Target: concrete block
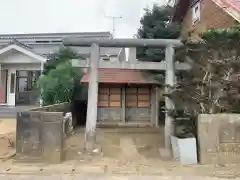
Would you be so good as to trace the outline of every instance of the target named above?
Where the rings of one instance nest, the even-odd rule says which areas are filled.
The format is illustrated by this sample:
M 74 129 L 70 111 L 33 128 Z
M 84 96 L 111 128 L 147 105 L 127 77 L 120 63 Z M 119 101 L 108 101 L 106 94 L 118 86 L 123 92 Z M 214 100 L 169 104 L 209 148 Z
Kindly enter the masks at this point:
M 199 115 L 198 120 L 198 134 L 200 162 L 202 164 L 224 164 L 222 165 L 228 164 L 235 163 L 240 161 L 240 114 L 202 114 L 204 115 Z

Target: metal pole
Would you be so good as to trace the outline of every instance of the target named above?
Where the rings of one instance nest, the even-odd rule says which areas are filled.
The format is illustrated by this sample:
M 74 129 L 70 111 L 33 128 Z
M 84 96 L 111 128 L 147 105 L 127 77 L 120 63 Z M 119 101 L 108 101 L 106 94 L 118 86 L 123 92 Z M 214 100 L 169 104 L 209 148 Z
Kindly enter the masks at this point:
M 166 51 L 165 55 L 166 63 L 165 82 L 166 85 L 174 86 L 175 82 L 175 76 L 174 57 L 174 48 L 170 45 L 166 47 Z M 170 117 L 166 111 L 165 118 L 165 148 L 167 149 L 171 149 L 171 136 L 173 132 L 174 127 L 173 124 L 173 120 L 174 120 L 171 116 Z M 174 105 L 173 101 L 169 97 L 165 97 L 165 106 L 167 110 L 172 110 L 175 108 Z M 167 93 L 169 92 L 169 88 L 166 87 L 165 90 L 166 94 Z
M 88 95 L 87 114 L 86 126 L 85 137 L 85 150 L 89 152 L 93 150 L 96 139 L 96 133 L 97 113 L 98 93 L 98 81 L 99 77 L 98 72 L 98 68 L 100 57 L 100 48 L 98 44 L 92 44 L 91 49 L 90 65 L 89 72 L 89 82 Z

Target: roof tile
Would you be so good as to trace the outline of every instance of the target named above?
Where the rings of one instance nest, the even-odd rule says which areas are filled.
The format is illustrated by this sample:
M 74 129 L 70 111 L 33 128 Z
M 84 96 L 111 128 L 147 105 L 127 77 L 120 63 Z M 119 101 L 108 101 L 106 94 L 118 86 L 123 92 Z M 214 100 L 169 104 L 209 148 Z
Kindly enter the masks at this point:
M 102 83 L 109 83 L 128 84 L 158 84 L 158 82 L 151 77 L 148 73 L 144 73 L 138 70 L 126 69 L 99 69 L 99 82 Z M 87 72 L 83 77 L 81 81 L 81 82 L 85 83 L 89 81 L 89 75 Z
M 229 5 L 233 8 L 239 12 L 240 12 L 240 0 L 221 0 L 224 2 Z

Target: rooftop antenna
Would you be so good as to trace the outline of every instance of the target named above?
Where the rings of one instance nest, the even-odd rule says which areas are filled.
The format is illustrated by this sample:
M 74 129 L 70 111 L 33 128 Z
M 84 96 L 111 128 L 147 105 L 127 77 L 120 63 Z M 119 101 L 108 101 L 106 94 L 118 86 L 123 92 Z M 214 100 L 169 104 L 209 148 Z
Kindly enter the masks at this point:
M 118 19 L 122 19 L 122 16 L 107 16 L 105 15 L 106 18 L 108 18 L 112 19 L 112 34 L 114 38 L 115 36 L 116 31 L 115 26 L 115 21 Z

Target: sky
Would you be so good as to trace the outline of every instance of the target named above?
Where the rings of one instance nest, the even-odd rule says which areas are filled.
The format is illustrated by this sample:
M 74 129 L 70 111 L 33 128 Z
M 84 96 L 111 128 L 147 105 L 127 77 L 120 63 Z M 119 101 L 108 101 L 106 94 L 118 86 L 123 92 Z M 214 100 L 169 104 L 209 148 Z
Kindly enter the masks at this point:
M 115 37 L 120 38 L 129 38 L 136 34 L 138 26 L 140 28 L 140 19 L 144 12 L 143 8 L 150 7 L 155 3 L 160 5 L 164 4 L 168 0 L 0 0 L 0 13 L 1 21 L 0 34 L 25 33 L 48 33 L 71 32 L 87 32 L 112 31 L 112 19 L 108 16 L 122 16 L 122 18 L 115 21 Z

